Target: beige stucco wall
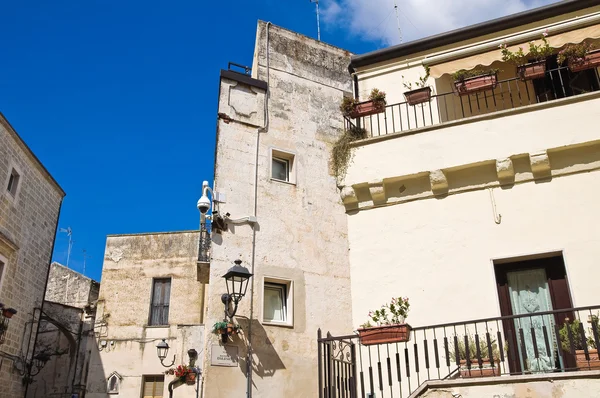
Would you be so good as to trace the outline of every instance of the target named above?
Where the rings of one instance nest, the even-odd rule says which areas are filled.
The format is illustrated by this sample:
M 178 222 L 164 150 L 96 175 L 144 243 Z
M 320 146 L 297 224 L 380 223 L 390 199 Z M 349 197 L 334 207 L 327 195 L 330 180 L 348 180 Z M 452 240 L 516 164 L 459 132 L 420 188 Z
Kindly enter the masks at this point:
M 108 236 L 105 253 L 95 328 L 99 352 L 92 354 L 86 397 L 106 397 L 106 379 L 115 371 L 123 378 L 119 397 L 135 397 L 141 394 L 142 375 L 161 375 L 166 369 L 161 365 L 157 355 L 156 345 L 164 338 L 171 347 L 165 363 L 169 364 L 176 354 L 175 366 L 188 363 L 187 351 L 192 348 L 202 353 L 204 330 L 203 319 L 204 297 L 204 287 L 197 279 L 197 264 L 199 231 L 168 233 Z M 165 278 L 172 277 L 168 326 L 148 326 L 152 284 L 153 278 Z M 182 386 L 176 389 L 178 397 L 196 397 L 194 386 Z M 165 376 L 165 396 L 167 393 L 167 384 L 175 377 Z
M 594 118 L 600 99 L 594 93 L 575 102 L 482 120 L 364 145 L 358 147 L 347 177 L 360 195 L 364 182 L 383 180 L 385 198 L 379 203 L 364 201 L 368 206 L 348 209 L 354 324 L 355 328 L 366 320 L 368 311 L 398 295 L 410 297 L 412 306 L 409 320 L 414 327 L 500 315 L 492 260 L 551 252 L 563 252 L 574 306 L 598 305 L 597 288 L 594 281 L 600 219 L 595 211 L 599 184 L 600 136 Z M 504 162 L 509 163 L 514 174 L 512 180 L 502 181 L 499 176 L 508 169 Z M 548 169 L 540 175 L 538 158 L 543 158 Z M 502 223 L 495 224 L 494 208 L 491 192 Z M 449 298 L 456 301 L 456 305 L 446 305 L 440 312 L 440 304 Z M 434 192 L 440 181 L 445 181 L 445 190 Z M 399 185 L 406 190 L 398 194 Z M 389 201 L 393 195 L 398 202 Z
M 4 118 L 0 114 L 0 254 L 8 261 L 0 280 L 0 301 L 7 307 L 14 307 L 18 312 L 11 320 L 6 336 L 6 342 L 0 346 L 0 355 L 2 359 L 0 369 L 0 396 L 22 396 L 24 392 L 22 377 L 13 367 L 15 363 L 22 370 L 22 360 L 15 360 L 32 354 L 38 313 L 36 309 L 34 321 L 34 308 L 39 308 L 42 303 L 60 206 L 64 193 L 23 142 Z M 14 166 L 20 174 L 19 189 L 15 200 L 7 191 L 9 174 Z
M 228 123 L 219 120 L 215 178 L 215 189 L 227 194 L 227 202 L 218 206 L 222 215 L 228 211 L 233 219 L 254 215 L 255 169 L 258 173 L 256 242 L 254 253 L 252 228 L 248 225 L 230 225 L 229 231 L 214 235 L 206 322 L 209 326 L 223 317 L 223 305 L 219 297 L 225 292 L 225 283 L 221 277 L 237 257 L 251 270 L 254 257 L 253 287 L 240 304 L 236 320 L 243 328 L 243 333 L 228 344 L 239 346 L 239 366 L 231 368 L 212 366 L 207 359 L 205 397 L 230 397 L 246 395 L 246 349 L 250 342 L 253 350 L 252 397 L 288 396 L 293 397 L 314 397 L 317 390 L 317 328 L 337 334 L 351 329 L 351 313 L 346 216 L 341 206 L 334 179 L 328 172 L 329 150 L 344 126 L 338 108 L 344 92 L 351 92 L 351 79 L 347 71 L 350 53 L 274 26 L 269 27 L 269 74 L 266 70 L 266 24 L 260 23 L 258 27 L 253 76 L 269 83 L 270 90 L 268 131 L 259 134 L 258 129 L 264 125 L 264 91 L 224 79 L 221 83 L 219 111 L 234 119 Z M 262 322 L 263 295 L 262 288 L 265 277 L 287 279 L 293 282 L 293 323 L 291 327 L 267 325 Z M 294 153 L 295 185 L 270 180 L 270 148 Z M 215 335 L 207 335 L 207 354 L 208 358 L 213 344 L 219 344 Z

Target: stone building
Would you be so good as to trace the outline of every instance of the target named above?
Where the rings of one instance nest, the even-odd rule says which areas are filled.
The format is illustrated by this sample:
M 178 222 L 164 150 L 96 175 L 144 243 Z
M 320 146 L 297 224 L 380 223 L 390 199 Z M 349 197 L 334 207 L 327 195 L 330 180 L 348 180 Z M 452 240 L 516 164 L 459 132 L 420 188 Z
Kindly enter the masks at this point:
M 313 397 L 317 390 L 317 354 L 316 333 L 319 326 L 338 334 L 352 329 L 352 317 L 348 255 L 347 220 L 329 164 L 330 148 L 344 129 L 339 107 L 341 97 L 352 94 L 352 79 L 347 70 L 351 54 L 346 51 L 261 21 L 258 26 L 254 59 L 251 76 L 229 70 L 221 72 L 214 189 L 226 196 L 226 202 L 214 206 L 220 215 L 231 213 L 226 220 L 228 228 L 220 234 L 213 233 L 207 303 L 206 327 L 224 319 L 221 294 L 228 292 L 222 277 L 238 256 L 253 274 L 247 294 L 240 303 L 235 320 L 243 331 L 223 345 L 215 334 L 206 334 L 205 392 L 207 397 L 241 396 L 249 389 L 254 397 Z M 215 360 L 213 352 L 225 349 L 231 353 L 238 366 L 227 367 Z M 257 223 L 242 222 L 254 216 Z
M 23 382 L 23 378 L 28 376 L 33 353 L 33 349 L 50 263 L 61 203 L 65 193 L 4 117 L 0 113 L 0 210 L 0 301 L 4 306 L 16 309 L 17 313 L 11 318 L 3 337 L 4 341 L 0 346 L 0 397 L 23 397 L 28 384 Z
M 204 285 L 198 281 L 199 268 L 197 264 L 200 231 L 185 231 L 180 232 L 127 235 L 111 235 L 107 238 L 95 326 L 97 350 L 92 353 L 87 384 L 86 398 L 103 398 L 107 396 L 132 397 L 159 397 L 168 396 L 169 385 L 176 380 L 175 375 L 165 375 L 166 369 L 189 364 L 188 351 L 192 349 L 202 353 L 204 333 Z M 194 385 L 172 384 L 177 397 L 198 397 L 197 392 L 202 388 L 199 377 Z M 156 346 L 164 340 L 170 347 L 162 365 L 158 357 Z
M 81 274 L 58 263 L 54 262 L 51 266 L 42 316 L 35 348 L 34 355 L 46 354 L 50 359 L 39 374 L 35 376 L 35 383 L 31 385 L 28 391 L 28 397 L 45 398 L 61 398 L 84 397 L 90 358 L 98 352 L 94 333 L 96 304 L 100 287 L 99 283 Z

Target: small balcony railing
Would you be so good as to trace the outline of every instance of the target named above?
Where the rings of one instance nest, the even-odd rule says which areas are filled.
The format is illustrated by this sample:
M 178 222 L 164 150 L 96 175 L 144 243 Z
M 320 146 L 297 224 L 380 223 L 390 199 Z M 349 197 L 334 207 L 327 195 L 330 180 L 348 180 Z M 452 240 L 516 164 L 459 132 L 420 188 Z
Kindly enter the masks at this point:
M 387 105 L 382 113 L 351 119 L 346 119 L 346 128 L 355 125 L 366 129 L 370 137 L 385 135 L 393 133 L 404 132 L 463 119 L 550 101 L 600 90 L 600 79 L 597 69 L 592 69 L 574 73 L 570 71 L 568 67 L 559 67 L 546 71 L 545 78 L 527 81 L 523 81 L 516 77 L 498 81 L 496 88 L 485 91 L 459 96 L 453 91 L 432 95 L 430 101 L 416 105 L 410 105 L 406 102 Z
M 426 381 L 432 380 L 467 379 L 516 375 L 527 375 L 589 370 L 600 370 L 600 356 L 597 349 L 600 345 L 598 321 L 600 306 L 591 306 L 483 319 L 413 328 L 408 342 L 362 345 L 357 334 L 334 337 L 328 333 L 325 337 L 318 330 L 319 397 L 407 397 Z

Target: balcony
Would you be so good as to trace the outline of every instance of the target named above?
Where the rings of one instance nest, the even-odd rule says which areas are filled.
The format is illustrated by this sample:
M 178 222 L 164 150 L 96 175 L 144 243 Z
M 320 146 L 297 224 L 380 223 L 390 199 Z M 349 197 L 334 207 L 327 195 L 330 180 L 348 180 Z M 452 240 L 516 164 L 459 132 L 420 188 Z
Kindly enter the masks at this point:
M 498 65 L 501 72 L 495 85 L 490 89 L 469 94 L 458 95 L 450 76 L 445 75 L 435 80 L 435 84 L 438 94 L 432 95 L 430 100 L 416 105 L 410 105 L 407 101 L 386 105 L 384 112 L 362 117 L 345 119 L 345 128 L 356 126 L 366 129 L 369 137 L 383 136 L 388 134 L 409 132 L 428 127 L 448 124 L 462 120 L 466 121 L 521 108 L 528 111 L 536 110 L 536 105 L 600 90 L 600 76 L 596 68 L 574 72 L 567 66 L 558 66 L 555 55 L 547 60 L 548 68 L 542 78 L 524 81 L 514 73 L 514 66 L 504 63 Z
M 585 371 L 600 370 L 600 355 L 597 349 L 600 345 L 598 318 L 600 306 L 591 306 L 484 319 L 412 328 L 408 342 L 396 342 L 363 346 L 357 334 L 335 337 L 328 334 L 324 337 L 318 331 L 319 397 L 373 397 L 377 396 L 416 397 L 423 393 L 430 387 L 441 388 L 462 383 L 463 387 L 468 386 L 470 380 L 475 384 L 523 383 L 546 379 L 550 374 L 556 384 L 560 379 L 597 377 L 597 372 L 586 374 Z

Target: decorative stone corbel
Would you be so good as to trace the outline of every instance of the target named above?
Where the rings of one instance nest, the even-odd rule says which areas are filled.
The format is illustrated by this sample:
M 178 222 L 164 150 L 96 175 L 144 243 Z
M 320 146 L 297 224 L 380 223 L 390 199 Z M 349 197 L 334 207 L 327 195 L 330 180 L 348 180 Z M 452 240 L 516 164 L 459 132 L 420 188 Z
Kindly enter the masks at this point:
M 498 179 L 501 184 L 513 183 L 515 179 L 515 173 L 513 163 L 511 158 L 506 158 L 502 159 L 496 159 L 496 168 Z
M 385 203 L 386 201 L 385 186 L 383 180 L 377 180 L 369 182 L 369 191 L 372 199 L 374 203 Z
M 550 162 L 547 151 L 544 150 L 536 153 L 532 153 L 529 155 L 530 159 L 531 168 L 534 178 L 540 178 L 547 177 L 551 175 L 551 167 Z
M 442 195 L 448 193 L 448 181 L 446 176 L 442 170 L 435 170 L 430 172 L 430 179 L 431 189 L 434 195 Z
M 340 194 L 342 201 L 345 206 L 353 205 L 357 203 L 358 203 L 358 201 L 356 193 L 353 187 L 351 186 L 344 186 L 341 190 Z

